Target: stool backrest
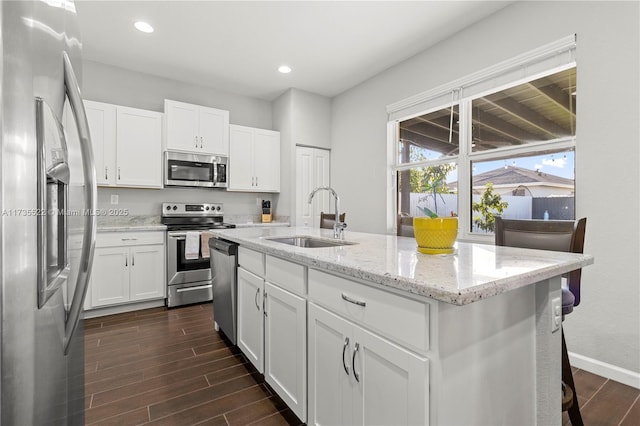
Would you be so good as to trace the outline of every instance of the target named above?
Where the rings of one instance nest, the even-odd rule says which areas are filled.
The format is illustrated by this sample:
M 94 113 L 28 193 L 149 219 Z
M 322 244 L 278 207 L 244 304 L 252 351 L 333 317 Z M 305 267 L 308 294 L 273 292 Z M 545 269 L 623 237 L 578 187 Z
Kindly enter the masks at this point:
M 524 220 L 504 219 L 496 216 L 495 225 L 495 245 L 504 246 L 579 253 L 583 253 L 586 227 L 586 217 L 575 221 L 559 220 Z M 580 289 L 581 269 L 570 272 L 567 276 L 568 286 L 575 298 L 574 307 L 580 303 Z
M 397 235 L 399 236 L 414 237 L 413 216 L 403 216 L 399 215 L 397 225 Z
M 322 212 L 321 211 L 320 220 L 320 228 L 333 229 L 335 221 L 335 214 L 330 214 Z M 341 213 L 340 216 L 340 221 L 344 223 L 346 213 Z

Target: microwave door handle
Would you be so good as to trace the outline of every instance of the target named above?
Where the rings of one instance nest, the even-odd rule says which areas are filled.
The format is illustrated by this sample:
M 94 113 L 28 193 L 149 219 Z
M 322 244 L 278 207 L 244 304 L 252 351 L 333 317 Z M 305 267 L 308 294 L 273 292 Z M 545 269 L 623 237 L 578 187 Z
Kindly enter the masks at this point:
M 96 176 L 91 139 L 86 114 L 77 80 L 68 54 L 63 51 L 64 67 L 64 79 L 65 89 L 75 119 L 83 162 L 84 185 L 83 190 L 85 212 L 89 213 L 84 216 L 84 231 L 81 256 L 75 290 L 65 325 L 64 352 L 68 353 L 71 340 L 77 328 L 89 281 L 94 253 L 96 230 L 96 206 L 97 195 Z

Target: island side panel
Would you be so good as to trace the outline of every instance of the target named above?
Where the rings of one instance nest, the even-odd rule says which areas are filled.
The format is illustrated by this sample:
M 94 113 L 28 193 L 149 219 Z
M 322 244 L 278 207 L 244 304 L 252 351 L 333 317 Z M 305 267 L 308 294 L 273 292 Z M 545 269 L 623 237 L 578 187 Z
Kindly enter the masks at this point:
M 536 421 L 537 392 L 536 387 L 537 303 L 535 286 L 531 285 L 464 306 L 458 306 L 439 302 L 435 316 L 433 346 L 430 356 L 432 361 L 430 375 L 432 382 L 431 402 L 432 410 L 430 423 L 443 425 L 478 424 L 554 424 L 560 422 L 542 423 Z
M 562 297 L 561 292 L 561 277 L 555 277 L 548 280 L 536 283 L 534 287 L 536 292 L 536 330 L 537 388 L 537 402 L 538 406 L 536 424 L 541 425 L 561 424 L 561 379 L 562 375 L 561 350 L 561 333 L 559 329 L 552 333 L 552 319 L 551 300 Z

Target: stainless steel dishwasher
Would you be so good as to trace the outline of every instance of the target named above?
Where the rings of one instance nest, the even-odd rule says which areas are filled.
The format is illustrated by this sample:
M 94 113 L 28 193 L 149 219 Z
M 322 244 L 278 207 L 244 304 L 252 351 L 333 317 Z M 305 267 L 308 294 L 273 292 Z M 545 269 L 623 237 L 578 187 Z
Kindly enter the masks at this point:
M 237 274 L 236 270 L 237 266 L 237 244 L 221 239 L 211 238 L 208 243 L 210 250 L 210 261 L 212 277 L 213 305 L 213 312 L 216 329 L 222 330 L 225 336 L 235 345 L 237 333 Z

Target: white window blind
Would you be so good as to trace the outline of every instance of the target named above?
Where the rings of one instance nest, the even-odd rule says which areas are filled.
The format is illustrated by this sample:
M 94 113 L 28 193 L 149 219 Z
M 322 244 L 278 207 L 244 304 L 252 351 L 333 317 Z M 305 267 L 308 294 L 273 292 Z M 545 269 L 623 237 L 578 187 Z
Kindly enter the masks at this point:
M 489 92 L 495 91 L 506 86 L 511 86 L 521 81 L 529 81 L 546 74 L 575 66 L 576 42 L 576 34 L 572 35 L 548 44 L 462 78 L 386 106 L 390 121 L 397 121 L 423 114 L 433 109 L 451 105 L 452 93 L 458 92 L 458 97 L 467 99 L 477 97 Z

